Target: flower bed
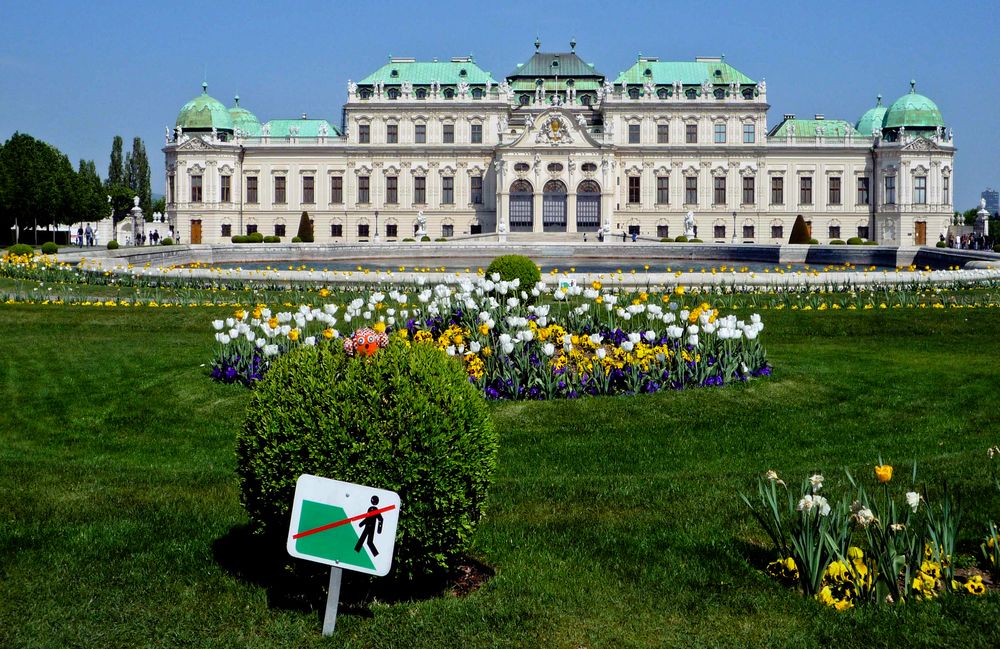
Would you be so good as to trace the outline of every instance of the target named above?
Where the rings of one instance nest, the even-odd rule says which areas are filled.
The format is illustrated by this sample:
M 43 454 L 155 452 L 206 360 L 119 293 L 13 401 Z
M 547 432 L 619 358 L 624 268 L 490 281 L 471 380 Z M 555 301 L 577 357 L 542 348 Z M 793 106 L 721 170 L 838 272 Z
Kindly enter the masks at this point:
M 301 306 L 295 311 L 275 312 L 262 305 L 235 313 L 230 319 L 213 321 L 218 343 L 212 365 L 213 379 L 251 384 L 262 377 L 271 359 L 296 346 L 328 343 L 363 327 L 410 344 L 429 344 L 462 361 L 470 379 L 491 399 L 573 398 L 585 395 L 650 393 L 693 386 L 717 386 L 771 373 L 759 335 L 764 326 L 756 313 L 747 322 L 721 315 L 706 302 L 687 303 L 683 287 L 666 293 L 632 292 L 604 288 L 598 280 L 585 287 L 569 285 L 550 290 L 541 282 L 525 291 L 517 280 L 507 282 L 495 277 L 461 281 L 457 287 L 442 285 L 405 290 L 373 291 L 344 304 L 329 303 L 319 307 Z

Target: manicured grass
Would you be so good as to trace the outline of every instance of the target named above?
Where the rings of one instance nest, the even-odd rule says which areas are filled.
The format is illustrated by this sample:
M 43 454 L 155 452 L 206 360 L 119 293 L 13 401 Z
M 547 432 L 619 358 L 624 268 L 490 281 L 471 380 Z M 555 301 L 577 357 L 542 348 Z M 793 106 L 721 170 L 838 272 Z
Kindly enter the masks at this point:
M 935 494 L 944 480 L 961 489 L 964 507 L 963 554 L 973 554 L 986 518 L 1000 518 L 1000 498 L 990 485 L 986 447 L 998 443 L 997 402 L 1000 380 L 994 310 L 893 310 L 862 312 L 766 312 L 764 339 L 776 369 L 774 377 L 739 386 L 642 397 L 495 405 L 494 412 L 502 440 L 499 467 L 487 517 L 477 533 L 474 554 L 496 570 L 496 576 L 467 598 L 448 596 L 349 606 L 330 646 L 362 647 L 883 646 L 998 646 L 1000 594 L 840 613 L 802 599 L 765 576 L 758 568 L 769 559 L 764 538 L 737 497 L 769 468 L 792 482 L 820 469 L 831 493 L 846 488 L 843 466 L 866 477 L 879 454 L 906 478 L 913 458 Z M 208 381 L 205 367 L 213 342 L 207 322 L 225 311 L 206 309 L 96 309 L 2 304 L 0 450 L 0 646 L 53 647 L 76 646 L 320 646 L 320 613 L 302 604 L 320 605 L 322 594 L 303 584 L 303 598 L 289 598 L 288 585 L 268 574 L 269 557 L 247 540 L 234 475 L 233 443 L 248 392 Z M 345 597 L 360 591 L 364 579 L 345 585 Z

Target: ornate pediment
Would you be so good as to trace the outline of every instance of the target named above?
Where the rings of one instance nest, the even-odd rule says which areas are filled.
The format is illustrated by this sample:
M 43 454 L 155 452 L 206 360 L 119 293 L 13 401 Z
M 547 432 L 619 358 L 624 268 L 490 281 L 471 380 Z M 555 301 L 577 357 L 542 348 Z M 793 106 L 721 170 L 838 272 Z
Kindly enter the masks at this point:
M 216 148 L 200 137 L 196 136 L 187 139 L 177 147 L 177 151 L 199 151 L 210 150 Z
M 572 143 L 574 140 L 572 135 L 568 118 L 562 112 L 554 112 L 544 117 L 540 125 L 534 141 L 538 144 L 558 145 Z
M 902 147 L 902 150 L 907 151 L 940 151 L 944 149 L 941 146 L 929 139 L 923 137 L 919 137 Z

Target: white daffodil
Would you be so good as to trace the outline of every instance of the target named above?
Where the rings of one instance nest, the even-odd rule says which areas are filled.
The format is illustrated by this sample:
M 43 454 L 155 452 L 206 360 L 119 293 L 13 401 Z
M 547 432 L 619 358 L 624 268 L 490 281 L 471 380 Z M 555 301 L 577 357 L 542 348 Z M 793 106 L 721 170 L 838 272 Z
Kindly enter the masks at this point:
M 907 503 L 911 508 L 913 512 L 917 512 L 921 498 L 919 493 L 911 491 L 912 492 L 907 492 L 905 496 Z
M 811 486 L 814 493 L 818 491 L 822 488 L 824 477 L 820 474 L 815 474 L 809 478 Z

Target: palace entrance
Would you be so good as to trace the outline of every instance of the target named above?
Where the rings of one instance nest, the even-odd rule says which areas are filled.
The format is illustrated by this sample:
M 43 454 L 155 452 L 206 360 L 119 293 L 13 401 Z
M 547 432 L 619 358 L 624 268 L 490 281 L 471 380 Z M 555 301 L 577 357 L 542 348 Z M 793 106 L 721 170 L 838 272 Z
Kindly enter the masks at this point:
M 577 189 L 576 212 L 576 226 L 578 232 L 593 232 L 599 229 L 601 221 L 601 196 L 599 184 L 592 180 L 585 180 L 579 184 Z
M 509 220 L 511 232 L 530 232 L 533 228 L 533 187 L 527 180 L 516 180 L 511 186 L 509 198 L 510 206 Z
M 543 194 L 543 231 L 548 232 L 565 232 L 567 223 L 567 192 L 565 184 L 558 180 L 550 180 L 544 185 Z

